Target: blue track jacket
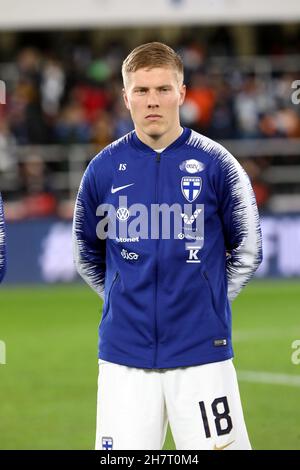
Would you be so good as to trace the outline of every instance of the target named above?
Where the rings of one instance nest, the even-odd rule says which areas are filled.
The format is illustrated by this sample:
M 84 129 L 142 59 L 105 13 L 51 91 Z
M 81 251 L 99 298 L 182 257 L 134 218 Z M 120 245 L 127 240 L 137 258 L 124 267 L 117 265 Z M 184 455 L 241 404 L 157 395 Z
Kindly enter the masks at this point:
M 76 203 L 73 227 L 74 257 L 78 271 L 85 280 L 104 300 L 102 319 L 99 328 L 99 358 L 127 366 L 155 369 L 197 365 L 229 359 L 233 356 L 231 337 L 231 302 L 252 276 L 262 260 L 261 234 L 255 197 L 247 175 L 235 158 L 223 146 L 185 127 L 180 137 L 159 154 L 141 141 L 133 131 L 105 148 L 91 161 L 82 179 Z M 156 207 L 168 208 L 177 206 L 177 220 Z M 108 231 L 114 227 L 115 234 L 105 239 L 101 234 L 105 222 Z M 170 219 L 170 237 L 163 226 Z M 141 203 L 146 212 L 140 209 Z

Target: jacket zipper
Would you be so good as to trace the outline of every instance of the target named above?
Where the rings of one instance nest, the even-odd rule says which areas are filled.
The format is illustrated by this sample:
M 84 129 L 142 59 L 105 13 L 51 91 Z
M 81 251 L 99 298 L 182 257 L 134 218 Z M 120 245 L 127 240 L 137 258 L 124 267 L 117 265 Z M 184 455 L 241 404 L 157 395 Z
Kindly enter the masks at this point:
M 160 230 L 158 234 L 158 238 L 156 241 L 156 265 L 155 288 L 155 307 L 154 311 L 155 319 L 155 345 L 154 360 L 153 367 L 156 367 L 157 358 L 158 340 L 158 336 L 157 313 L 157 308 L 158 286 L 158 260 L 159 242 Z M 159 170 L 161 157 L 160 153 L 156 153 L 156 176 L 155 199 L 155 204 L 158 204 L 158 190 L 159 174 Z M 159 218 L 158 220 L 158 225 L 159 223 Z

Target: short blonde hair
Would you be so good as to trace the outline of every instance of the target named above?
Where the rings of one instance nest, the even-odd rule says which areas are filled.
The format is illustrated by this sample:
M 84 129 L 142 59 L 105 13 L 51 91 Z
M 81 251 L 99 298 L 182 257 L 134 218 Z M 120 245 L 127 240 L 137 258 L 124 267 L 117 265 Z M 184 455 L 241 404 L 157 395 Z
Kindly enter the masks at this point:
M 137 47 L 127 56 L 122 65 L 122 74 L 124 85 L 128 74 L 143 68 L 149 69 L 159 67 L 167 67 L 172 68 L 177 72 L 179 80 L 182 84 L 183 80 L 183 63 L 181 58 L 171 47 L 159 42 L 151 42 L 149 43 L 143 44 Z

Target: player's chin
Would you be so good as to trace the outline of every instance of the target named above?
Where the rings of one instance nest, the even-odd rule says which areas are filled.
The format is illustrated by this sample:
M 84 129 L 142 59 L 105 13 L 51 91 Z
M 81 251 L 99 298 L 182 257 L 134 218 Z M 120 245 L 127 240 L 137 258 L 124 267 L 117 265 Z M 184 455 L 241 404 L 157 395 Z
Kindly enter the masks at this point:
M 163 135 L 163 132 L 159 132 L 151 131 L 153 132 L 148 132 L 148 135 L 151 139 L 156 140 L 160 139 Z
M 165 126 L 161 125 L 161 123 L 160 123 L 152 122 L 154 123 L 150 123 L 150 125 L 146 126 L 145 129 L 148 135 L 152 137 L 155 137 L 153 136 L 159 137 L 164 134 L 165 130 Z
M 158 129 L 159 128 L 163 128 L 164 126 L 162 122 L 158 120 L 156 121 L 146 121 L 146 126 L 144 127 L 150 128 L 154 128 Z

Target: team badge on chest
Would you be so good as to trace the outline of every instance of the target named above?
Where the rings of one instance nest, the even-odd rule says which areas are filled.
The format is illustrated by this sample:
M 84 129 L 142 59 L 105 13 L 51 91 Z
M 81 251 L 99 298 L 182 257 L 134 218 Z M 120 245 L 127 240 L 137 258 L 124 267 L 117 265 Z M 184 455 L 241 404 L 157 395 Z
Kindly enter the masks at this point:
M 187 201 L 192 202 L 198 197 L 201 191 L 202 185 L 202 179 L 203 178 L 199 177 L 185 176 L 187 177 L 182 177 L 181 182 L 181 187 L 182 193 Z

